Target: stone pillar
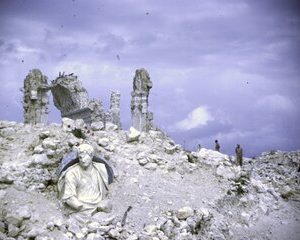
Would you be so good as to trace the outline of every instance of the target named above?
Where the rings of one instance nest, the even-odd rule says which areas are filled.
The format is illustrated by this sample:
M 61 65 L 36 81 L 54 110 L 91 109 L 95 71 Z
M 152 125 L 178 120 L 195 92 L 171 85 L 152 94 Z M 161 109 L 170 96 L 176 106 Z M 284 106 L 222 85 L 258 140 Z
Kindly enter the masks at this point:
M 23 90 L 24 94 L 23 102 L 24 112 L 24 122 L 32 124 L 42 123 L 47 124 L 48 120 L 48 108 L 49 100 L 48 93 L 49 87 L 47 81 L 47 76 L 42 75 L 41 71 L 37 69 L 32 69 L 26 77 L 24 81 L 24 86 Z
M 132 126 L 136 129 L 140 131 L 148 132 L 152 127 L 153 114 L 149 112 L 148 111 L 148 100 L 149 92 L 152 87 L 152 83 L 149 76 L 148 72 L 144 69 L 137 69 L 135 75 L 133 82 L 133 92 L 131 93 L 132 97 L 131 104 L 131 108 Z
M 110 108 L 111 120 L 113 124 L 117 125 L 120 130 L 121 128 L 120 111 L 120 93 L 118 92 L 113 92 L 111 93 L 110 104 Z

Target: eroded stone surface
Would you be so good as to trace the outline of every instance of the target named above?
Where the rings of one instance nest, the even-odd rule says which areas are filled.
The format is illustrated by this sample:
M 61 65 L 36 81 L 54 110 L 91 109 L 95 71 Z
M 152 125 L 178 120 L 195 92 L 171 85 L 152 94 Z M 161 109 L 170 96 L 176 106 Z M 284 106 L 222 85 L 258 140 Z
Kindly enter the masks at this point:
M 138 69 L 135 74 L 133 82 L 133 92 L 131 93 L 132 97 L 131 104 L 131 110 L 132 126 L 136 129 L 140 131 L 147 132 L 153 128 L 153 113 L 149 112 L 148 109 L 148 98 L 150 90 L 152 87 L 152 82 L 150 79 L 148 72 L 144 69 Z
M 96 100 L 90 100 L 87 92 L 77 77 L 73 74 L 66 75 L 62 74 L 64 75 L 59 75 L 59 77 L 52 81 L 52 85 L 51 90 L 53 97 L 54 105 L 61 111 L 61 116 L 73 119 L 83 119 L 85 123 L 89 123 L 96 121 L 105 121 L 105 116 L 103 108 L 101 102 Z
M 24 81 L 24 85 L 23 89 L 24 95 L 23 99 L 24 115 L 24 122 L 32 124 L 43 123 L 47 124 L 48 118 L 48 104 L 49 102 L 48 97 L 48 93 L 49 88 L 47 80 L 47 77 L 42 74 L 40 70 L 36 69 L 32 69 L 26 77 Z
M 121 128 L 120 110 L 120 98 L 121 96 L 119 92 L 118 92 L 115 91 L 111 93 L 110 103 L 110 107 L 111 121 L 113 124 L 117 125 L 120 130 Z

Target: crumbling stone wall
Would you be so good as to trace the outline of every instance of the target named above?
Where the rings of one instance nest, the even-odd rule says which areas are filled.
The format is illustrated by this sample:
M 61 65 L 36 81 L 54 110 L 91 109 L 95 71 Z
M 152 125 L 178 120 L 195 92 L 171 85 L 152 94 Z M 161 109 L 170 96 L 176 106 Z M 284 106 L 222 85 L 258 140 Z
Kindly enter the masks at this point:
M 96 100 L 89 100 L 88 94 L 86 90 L 76 76 L 71 73 L 68 75 L 60 74 L 59 77 L 52 81 L 51 91 L 53 95 L 54 104 L 61 112 L 62 119 L 64 117 L 70 118 L 74 120 L 78 119 L 82 119 L 89 124 L 96 121 L 105 121 L 105 116 L 103 108 L 101 102 Z
M 121 128 L 120 111 L 120 96 L 121 96 L 119 92 L 115 91 L 114 90 L 111 94 L 110 103 L 110 112 L 109 110 L 111 117 L 111 122 L 116 125 L 117 125 L 120 130 Z
M 133 92 L 131 93 L 132 97 L 131 104 L 131 108 L 132 126 L 137 130 L 146 132 L 150 130 L 153 126 L 153 113 L 149 112 L 148 109 L 148 100 L 149 92 L 152 87 L 152 83 L 149 76 L 148 72 L 144 69 L 137 69 L 134 77 L 133 84 Z
M 48 85 L 46 77 L 42 75 L 40 71 L 34 68 L 26 78 L 24 82 L 24 113 L 25 123 L 46 123 L 48 115 L 48 96 L 47 91 L 51 89 L 53 97 L 54 105 L 60 110 L 62 118 L 69 118 L 74 120 L 79 119 L 83 119 L 85 123 L 90 124 L 94 122 L 101 122 L 104 124 L 107 122 L 111 122 L 121 129 L 120 110 L 120 92 L 112 92 L 110 102 L 110 109 L 105 113 L 102 103 L 99 100 L 89 99 L 88 94 L 86 90 L 76 76 L 72 73 L 67 75 L 59 73 L 59 76 Z M 149 85 L 142 85 L 146 83 L 137 81 L 135 89 L 145 89 Z
M 48 118 L 48 108 L 49 100 L 48 93 L 49 87 L 47 81 L 47 77 L 43 75 L 39 69 L 32 69 L 26 77 L 24 81 L 24 86 L 23 90 L 24 94 L 23 100 L 24 116 L 24 122 L 32 124 L 43 123 L 47 124 Z

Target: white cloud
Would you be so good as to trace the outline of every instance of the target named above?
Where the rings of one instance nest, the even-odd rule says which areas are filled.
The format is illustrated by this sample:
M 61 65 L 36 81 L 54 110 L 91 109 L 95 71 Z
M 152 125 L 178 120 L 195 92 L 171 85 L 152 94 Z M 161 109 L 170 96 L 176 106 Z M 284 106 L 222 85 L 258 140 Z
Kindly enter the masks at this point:
M 296 108 L 295 107 L 291 100 L 288 98 L 284 96 L 277 94 L 272 94 L 274 95 L 269 95 L 259 99 L 257 103 L 258 107 L 267 109 L 271 109 L 277 111 L 292 111 Z
M 215 119 L 211 116 L 211 115 L 206 108 L 207 107 L 201 107 L 201 106 L 196 108 L 191 112 L 188 115 L 184 120 L 180 121 L 175 124 L 175 127 L 182 130 L 189 130 L 197 127 L 206 125 L 208 121 L 213 120 Z
M 226 141 L 230 142 L 230 141 L 242 139 L 253 136 L 255 132 L 251 131 L 237 129 L 233 129 L 232 131 L 225 133 L 219 133 L 213 138 L 218 139 L 222 139 L 222 141 Z

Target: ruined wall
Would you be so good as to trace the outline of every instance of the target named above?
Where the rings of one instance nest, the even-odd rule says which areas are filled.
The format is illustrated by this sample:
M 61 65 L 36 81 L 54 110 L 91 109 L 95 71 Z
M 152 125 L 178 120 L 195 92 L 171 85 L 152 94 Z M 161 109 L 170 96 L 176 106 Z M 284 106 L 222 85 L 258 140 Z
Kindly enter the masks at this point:
M 120 111 L 120 96 L 121 96 L 119 92 L 114 91 L 111 93 L 110 104 L 110 108 L 109 112 L 111 116 L 111 122 L 116 125 L 117 125 L 120 130 L 121 128 Z
M 135 74 L 133 82 L 133 92 L 131 93 L 132 97 L 131 104 L 131 110 L 132 126 L 137 130 L 146 132 L 150 130 L 153 126 L 153 113 L 149 112 L 148 109 L 148 100 L 149 92 L 152 87 L 152 83 L 149 76 L 148 72 L 144 69 L 138 69 Z
M 32 124 L 42 123 L 46 124 L 48 120 L 48 108 L 49 100 L 48 93 L 49 87 L 47 81 L 47 77 L 42 74 L 40 70 L 36 69 L 32 69 L 26 77 L 24 81 L 24 86 L 23 91 L 24 95 L 23 99 L 24 117 L 24 122 Z
M 53 95 L 54 104 L 61 112 L 61 116 L 73 119 L 82 119 L 89 124 L 95 121 L 105 121 L 104 116 L 104 111 L 101 102 L 96 100 L 89 100 L 88 94 L 86 90 L 76 76 L 72 74 L 67 75 L 59 75 L 59 77 L 52 81 L 51 91 Z

